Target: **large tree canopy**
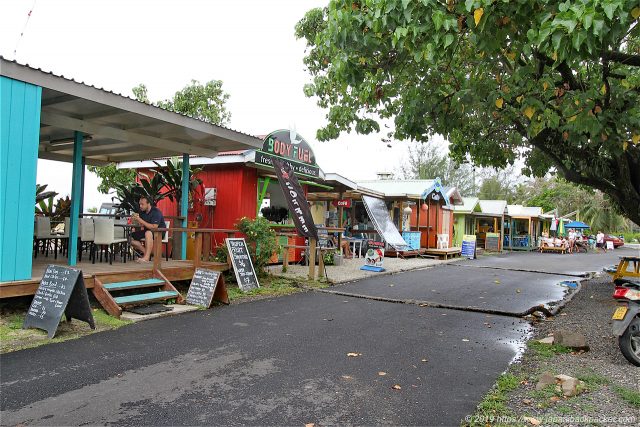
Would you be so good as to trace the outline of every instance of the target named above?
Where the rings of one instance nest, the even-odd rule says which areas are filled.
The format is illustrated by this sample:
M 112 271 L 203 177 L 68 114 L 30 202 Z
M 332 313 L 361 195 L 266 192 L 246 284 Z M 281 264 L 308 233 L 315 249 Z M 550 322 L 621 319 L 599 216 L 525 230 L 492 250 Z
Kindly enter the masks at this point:
M 304 88 L 307 96 L 316 96 L 321 107 L 328 108 L 328 124 L 317 132 L 320 140 L 333 139 L 352 129 L 365 134 L 380 130 L 379 119 L 394 119 L 394 138 L 427 141 L 434 132 L 449 139 L 452 156 L 461 161 L 468 153 L 477 165 L 503 167 L 523 155 L 527 174 L 540 176 L 555 168 L 568 181 L 593 187 L 607 194 L 621 211 L 636 223 L 640 223 L 640 116 L 640 9 L 637 0 L 578 0 L 562 2 L 546 0 L 352 0 L 348 1 L 332 0 L 326 8 L 310 10 L 296 26 L 296 36 L 306 39 L 308 47 L 305 63 L 314 80 Z

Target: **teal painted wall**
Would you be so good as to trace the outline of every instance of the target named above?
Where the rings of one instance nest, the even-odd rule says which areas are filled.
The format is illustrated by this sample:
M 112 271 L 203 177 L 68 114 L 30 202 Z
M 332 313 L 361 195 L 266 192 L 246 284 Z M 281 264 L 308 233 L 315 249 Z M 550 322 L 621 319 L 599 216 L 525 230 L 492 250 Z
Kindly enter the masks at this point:
M 41 100 L 42 88 L 29 84 L 0 76 L 0 281 L 31 279 L 36 175 L 39 139 Z

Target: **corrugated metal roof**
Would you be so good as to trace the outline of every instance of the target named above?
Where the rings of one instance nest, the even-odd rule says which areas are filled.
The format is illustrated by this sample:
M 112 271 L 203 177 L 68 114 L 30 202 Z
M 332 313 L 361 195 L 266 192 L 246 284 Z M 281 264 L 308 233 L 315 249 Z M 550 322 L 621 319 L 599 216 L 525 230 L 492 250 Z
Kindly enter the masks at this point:
M 528 207 L 521 205 L 507 205 L 507 214 L 510 216 L 539 217 L 542 213 L 542 207 Z
M 492 215 L 503 215 L 507 206 L 507 202 L 504 200 L 479 200 L 478 202 L 480 206 L 481 212 Z
M 454 205 L 453 208 L 456 213 L 468 213 L 473 212 L 475 208 L 478 204 L 479 199 L 476 197 L 462 197 L 462 205 Z
M 357 184 L 375 191 L 381 192 L 388 196 L 409 194 L 410 195 L 421 195 L 425 190 L 433 185 L 434 180 L 398 180 L 395 179 L 391 180 L 370 180 L 358 181 Z

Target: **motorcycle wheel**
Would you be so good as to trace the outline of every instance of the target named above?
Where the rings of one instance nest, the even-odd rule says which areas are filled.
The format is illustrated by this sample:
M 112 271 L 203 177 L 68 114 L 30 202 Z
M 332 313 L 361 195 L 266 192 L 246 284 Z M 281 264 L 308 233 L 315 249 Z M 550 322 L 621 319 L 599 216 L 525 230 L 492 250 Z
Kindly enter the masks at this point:
M 640 366 L 640 317 L 636 317 L 629 325 L 623 334 L 618 339 L 619 348 L 626 359 L 635 366 Z

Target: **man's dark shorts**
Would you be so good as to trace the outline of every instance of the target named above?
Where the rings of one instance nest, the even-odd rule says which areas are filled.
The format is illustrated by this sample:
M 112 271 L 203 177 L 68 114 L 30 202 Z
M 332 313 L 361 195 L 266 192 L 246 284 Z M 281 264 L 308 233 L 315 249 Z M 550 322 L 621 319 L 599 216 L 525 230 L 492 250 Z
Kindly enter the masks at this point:
M 136 230 L 132 232 L 131 235 L 132 240 L 140 241 L 144 239 L 145 237 L 145 230 Z

